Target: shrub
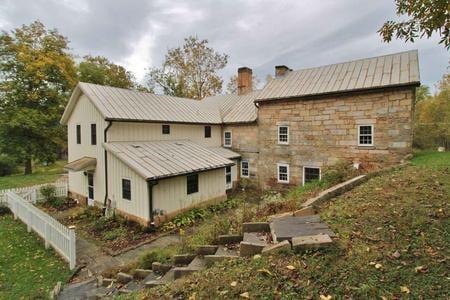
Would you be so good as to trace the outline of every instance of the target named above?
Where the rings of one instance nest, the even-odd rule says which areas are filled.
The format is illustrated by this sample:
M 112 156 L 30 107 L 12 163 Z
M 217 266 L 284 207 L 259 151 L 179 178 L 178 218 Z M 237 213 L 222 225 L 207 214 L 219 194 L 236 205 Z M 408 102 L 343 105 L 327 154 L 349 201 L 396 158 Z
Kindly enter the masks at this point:
M 44 198 L 44 202 L 49 203 L 55 200 L 56 198 L 56 187 L 52 185 L 47 185 L 42 187 L 41 186 L 40 191 L 41 194 Z
M 322 181 L 331 185 L 340 183 L 358 175 L 359 171 L 353 168 L 353 164 L 348 161 L 344 160 L 340 160 L 335 163 L 331 165 L 323 167 Z
M 0 204 L 0 216 L 5 216 L 3 215 L 11 214 L 11 212 L 9 208 L 5 205 L 4 204 Z
M 126 228 L 122 227 L 117 227 L 119 228 L 115 228 L 109 231 L 104 232 L 102 238 L 107 241 L 114 240 L 120 238 L 124 238 L 127 236 L 127 232 Z
M 166 264 L 166 263 L 170 263 L 172 256 L 176 254 L 176 249 L 172 247 L 168 247 L 170 248 L 159 248 L 146 253 L 139 258 L 139 267 L 145 269 L 151 269 L 153 261 L 154 262 L 158 262 Z
M 15 171 L 16 167 L 17 166 L 15 161 L 7 156 L 3 155 L 0 155 L 0 176 L 5 176 L 10 175 Z

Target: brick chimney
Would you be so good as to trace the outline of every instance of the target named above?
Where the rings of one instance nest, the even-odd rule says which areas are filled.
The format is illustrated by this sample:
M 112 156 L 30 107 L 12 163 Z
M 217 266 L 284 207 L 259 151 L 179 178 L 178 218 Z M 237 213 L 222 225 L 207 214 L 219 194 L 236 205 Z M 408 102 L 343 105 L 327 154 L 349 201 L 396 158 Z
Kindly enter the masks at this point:
M 242 95 L 252 91 L 252 69 L 251 69 L 247 67 L 241 67 L 238 69 L 237 88 L 237 93 L 238 95 Z
M 275 78 L 278 78 L 283 77 L 289 73 L 289 72 L 293 70 L 284 65 L 277 65 L 279 66 L 275 66 Z

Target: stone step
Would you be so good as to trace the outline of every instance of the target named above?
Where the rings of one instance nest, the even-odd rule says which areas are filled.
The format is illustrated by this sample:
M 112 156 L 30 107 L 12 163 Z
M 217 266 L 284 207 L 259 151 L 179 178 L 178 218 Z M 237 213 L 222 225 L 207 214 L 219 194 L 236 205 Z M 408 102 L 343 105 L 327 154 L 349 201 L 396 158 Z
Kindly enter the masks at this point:
M 221 245 L 220 245 L 217 250 L 215 254 L 213 255 L 220 256 L 238 256 L 238 250 L 236 249 L 231 249 L 225 246 Z
M 261 245 L 263 246 L 267 245 L 268 241 L 267 243 L 268 238 L 266 233 L 252 232 L 246 232 L 244 233 L 243 242 L 244 242 Z
M 213 255 L 217 250 L 218 246 L 216 245 L 203 245 L 196 247 L 196 254 L 199 255 Z
M 332 244 L 333 242 L 329 235 L 323 234 L 317 234 L 319 235 L 304 236 L 296 237 L 292 238 L 292 246 L 294 250 L 298 252 L 303 250 L 312 249 L 317 249 L 321 248 L 326 247 Z
M 239 258 L 239 256 L 237 255 L 205 255 L 204 258 L 205 261 L 208 266 L 221 261 L 233 259 Z
M 192 274 L 201 270 L 205 268 L 203 266 L 203 268 L 185 267 L 176 267 L 174 268 L 173 268 L 175 280 Z
M 173 268 L 167 272 L 164 276 L 160 277 L 148 277 L 143 281 L 145 286 L 145 287 L 149 288 L 157 286 L 166 284 L 175 280 L 175 276 L 174 268 Z
M 204 258 L 197 256 L 188 266 L 188 268 L 197 269 L 202 269 L 206 267 L 206 260 Z

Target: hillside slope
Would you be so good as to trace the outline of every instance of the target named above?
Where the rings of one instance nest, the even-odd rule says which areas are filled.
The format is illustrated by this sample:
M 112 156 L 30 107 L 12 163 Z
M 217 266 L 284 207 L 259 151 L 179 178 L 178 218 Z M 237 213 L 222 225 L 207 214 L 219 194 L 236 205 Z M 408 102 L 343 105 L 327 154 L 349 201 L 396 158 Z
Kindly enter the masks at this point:
M 243 259 L 221 263 L 187 278 L 175 282 L 168 286 L 151 289 L 132 296 L 136 298 L 227 299 L 240 298 L 242 294 L 253 299 L 295 299 L 328 297 L 337 298 L 348 297 L 385 299 L 404 298 L 444 299 L 450 297 L 448 265 L 450 239 L 449 235 L 450 225 L 448 212 L 450 201 L 450 153 L 433 153 L 417 157 L 408 166 L 371 179 L 364 184 L 324 205 L 320 211 L 322 217 L 339 236 L 334 247 L 325 250 L 300 254 L 287 253 L 255 259 Z

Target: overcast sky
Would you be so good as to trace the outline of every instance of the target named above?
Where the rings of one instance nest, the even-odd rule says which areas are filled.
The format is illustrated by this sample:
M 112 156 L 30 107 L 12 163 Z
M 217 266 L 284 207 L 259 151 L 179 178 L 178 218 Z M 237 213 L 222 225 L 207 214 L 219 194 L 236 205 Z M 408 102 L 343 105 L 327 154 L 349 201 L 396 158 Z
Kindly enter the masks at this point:
M 262 81 L 269 74 L 273 74 L 274 65 L 284 64 L 294 69 L 316 66 L 414 49 L 418 49 L 422 83 L 432 86 L 440 79 L 446 70 L 450 56 L 443 46 L 439 45 L 437 36 L 429 40 L 422 40 L 412 44 L 396 41 L 389 44 L 383 43 L 377 31 L 386 19 L 396 19 L 393 0 L 364 1 L 358 0 L 326 0 L 268 1 L 196 0 L 190 1 L 98 0 L 0 0 L 0 29 L 9 30 L 38 19 L 48 27 L 57 29 L 70 40 L 73 53 L 82 56 L 87 54 L 102 55 L 132 71 L 138 79 L 142 80 L 148 67 L 160 65 L 168 48 L 179 46 L 188 35 L 195 35 L 208 40 L 213 48 L 230 56 L 228 66 L 220 73 L 226 80 L 241 66 L 249 66 Z

